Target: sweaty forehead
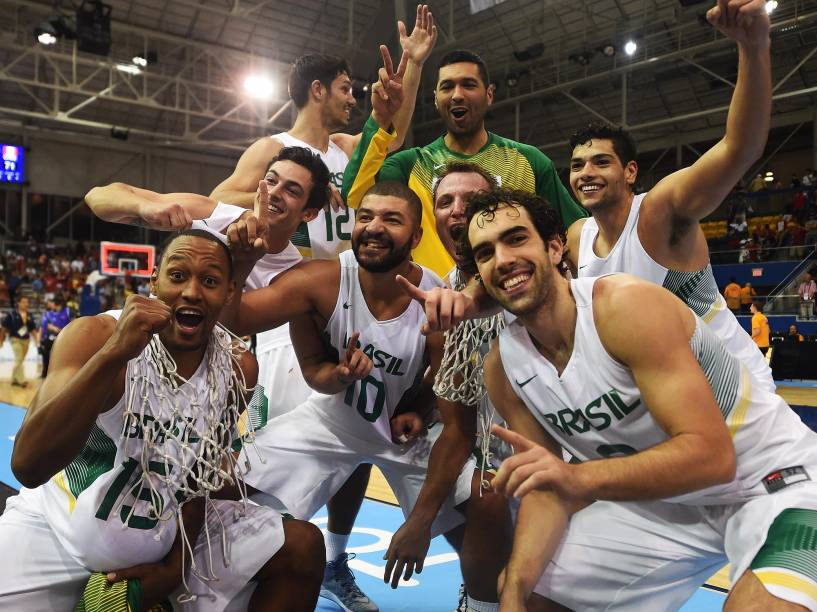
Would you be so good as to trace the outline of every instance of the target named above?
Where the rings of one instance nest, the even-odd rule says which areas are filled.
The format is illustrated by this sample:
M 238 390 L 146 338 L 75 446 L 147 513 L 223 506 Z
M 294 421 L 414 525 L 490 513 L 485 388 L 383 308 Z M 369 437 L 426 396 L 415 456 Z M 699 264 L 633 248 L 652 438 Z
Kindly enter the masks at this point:
M 437 196 L 454 193 L 465 192 L 471 192 L 490 189 L 490 185 L 484 177 L 476 172 L 452 172 L 441 179 L 438 184 L 437 189 Z
M 612 141 L 608 139 L 594 138 L 586 142 L 578 144 L 573 151 L 573 157 L 587 157 L 604 154 L 616 155 Z
M 296 182 L 304 189 L 310 188 L 312 183 L 312 176 L 309 170 L 303 166 L 291 160 L 278 160 L 272 164 L 269 171 L 275 173 L 280 180 Z
M 229 270 L 229 263 L 227 254 L 224 248 L 212 240 L 196 236 L 181 236 L 169 244 L 161 260 L 162 266 L 170 262 L 184 262 L 194 266 L 209 267 L 216 266 L 226 274 Z
M 459 62 L 447 65 L 440 68 L 438 76 L 438 82 L 445 80 L 458 80 L 468 78 L 473 78 L 477 80 L 481 83 L 482 82 L 477 64 L 470 62 Z

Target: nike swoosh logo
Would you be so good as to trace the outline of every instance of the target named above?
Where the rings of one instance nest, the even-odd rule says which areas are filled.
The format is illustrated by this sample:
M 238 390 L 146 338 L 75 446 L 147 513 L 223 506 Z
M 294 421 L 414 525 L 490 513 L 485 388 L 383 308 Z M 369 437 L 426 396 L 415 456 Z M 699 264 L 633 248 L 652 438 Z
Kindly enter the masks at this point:
M 586 267 L 587 267 L 588 264 L 584 264 L 586 265 L 580 265 L 578 269 L 580 270 Z
M 351 303 L 348 303 L 344 302 L 342 306 L 343 306 L 344 309 L 349 309 L 351 305 Z
M 520 382 L 515 380 L 515 381 L 519 388 L 522 388 L 539 375 L 533 375 L 533 376 L 526 380 L 520 383 Z

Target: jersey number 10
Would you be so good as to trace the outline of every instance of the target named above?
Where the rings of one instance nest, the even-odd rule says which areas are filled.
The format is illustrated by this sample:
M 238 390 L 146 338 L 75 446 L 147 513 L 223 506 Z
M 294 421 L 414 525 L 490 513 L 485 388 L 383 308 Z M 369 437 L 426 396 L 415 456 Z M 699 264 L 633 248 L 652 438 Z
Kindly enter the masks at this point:
M 366 377 L 348 386 L 345 394 L 344 401 L 348 406 L 352 407 L 355 393 L 359 383 L 360 386 L 356 404 L 356 408 L 359 414 L 366 420 L 370 422 L 375 422 L 382 413 L 385 401 L 385 386 L 383 382 L 378 380 L 371 375 L 367 375 Z M 369 404 L 369 387 L 373 387 L 375 391 L 375 396 L 370 409 Z

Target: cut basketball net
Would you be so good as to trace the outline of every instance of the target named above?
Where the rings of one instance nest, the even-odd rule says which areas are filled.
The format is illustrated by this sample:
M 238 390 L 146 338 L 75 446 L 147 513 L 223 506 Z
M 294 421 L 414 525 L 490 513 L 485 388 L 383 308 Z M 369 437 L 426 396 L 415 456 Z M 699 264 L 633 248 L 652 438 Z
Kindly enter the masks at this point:
M 243 477 L 247 470 L 240 467 L 233 456 L 232 447 L 240 419 L 248 430 L 241 438 L 243 444 L 253 444 L 255 420 L 245 400 L 247 389 L 240 367 L 233 367 L 246 345 L 225 328 L 218 326 L 212 333 L 205 356 L 207 398 L 204 402 L 198 400 L 187 380 L 179 375 L 175 361 L 155 334 L 145 350 L 128 364 L 124 423 L 121 438 L 127 455 L 137 458 L 142 472 L 118 503 L 117 510 L 129 499 L 137 500 L 126 512 L 123 528 L 127 527 L 138 506 L 141 515 L 163 522 L 154 538 L 159 540 L 169 520 L 177 519 L 182 545 L 182 582 L 185 593 L 178 597 L 180 603 L 195 601 L 200 595 L 190 593 L 185 575 L 186 557 L 190 559 L 192 572 L 204 582 L 217 579 L 212 570 L 212 554 L 207 514 L 213 511 L 222 527 L 221 541 L 224 564 L 229 565 L 223 521 L 209 495 L 227 484 L 236 484 L 245 508 L 247 499 Z M 205 498 L 205 519 L 203 527 L 208 550 L 209 566 L 205 577 L 196 565 L 193 550 L 184 528 L 182 508 L 186 502 L 199 497 Z M 127 435 L 134 426 L 142 429 L 143 441 L 135 440 Z M 135 443 L 141 447 L 128 452 Z
M 491 425 L 493 421 L 495 410 L 489 402 L 483 402 L 487 392 L 484 383 L 483 363 L 491 340 L 497 337 L 505 325 L 504 317 L 500 313 L 492 316 L 478 319 L 467 319 L 445 333 L 444 351 L 443 358 L 435 379 L 433 390 L 438 397 L 469 406 L 476 406 L 478 410 L 479 448 L 481 454 L 480 469 L 481 489 L 489 487 L 483 475 L 492 453 L 490 446 L 491 438 Z M 457 270 L 456 278 L 452 288 L 456 291 L 462 291 L 466 284 L 462 279 L 461 272 Z

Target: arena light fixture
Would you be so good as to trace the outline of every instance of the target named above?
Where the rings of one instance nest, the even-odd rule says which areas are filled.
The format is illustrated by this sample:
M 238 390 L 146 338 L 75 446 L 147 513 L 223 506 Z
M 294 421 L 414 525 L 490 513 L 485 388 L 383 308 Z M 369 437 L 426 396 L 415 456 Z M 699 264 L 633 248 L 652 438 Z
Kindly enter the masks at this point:
M 265 75 L 248 75 L 244 81 L 245 92 L 250 96 L 257 99 L 268 99 L 272 97 L 275 89 L 273 82 Z
M 132 63 L 137 66 L 140 67 L 146 67 L 148 63 L 147 59 L 144 57 L 137 55 L 132 58 Z
M 625 53 L 629 56 L 631 56 L 635 54 L 637 50 L 638 46 L 634 40 L 630 39 L 625 43 L 623 48 Z
M 117 63 L 115 66 L 116 70 L 128 74 L 135 76 L 141 74 L 141 70 L 139 66 L 132 64 L 121 63 Z
M 57 40 L 57 36 L 56 35 L 46 31 L 42 31 L 37 34 L 37 38 L 38 42 L 44 45 L 51 45 L 56 44 Z
M 767 14 L 771 14 L 778 6 L 778 0 L 768 0 L 765 4 L 765 9 L 767 13 Z

